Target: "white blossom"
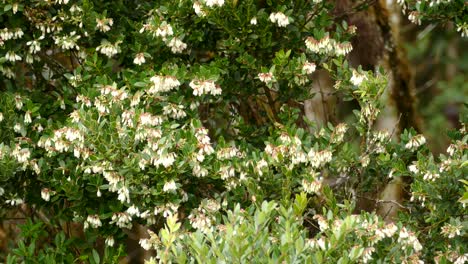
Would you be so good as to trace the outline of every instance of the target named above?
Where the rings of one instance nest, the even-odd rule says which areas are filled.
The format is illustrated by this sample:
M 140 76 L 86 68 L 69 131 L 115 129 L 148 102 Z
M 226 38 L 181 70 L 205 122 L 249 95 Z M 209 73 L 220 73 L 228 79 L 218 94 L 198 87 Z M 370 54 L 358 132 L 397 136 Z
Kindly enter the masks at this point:
M 84 223 L 84 229 L 87 229 L 90 225 L 93 228 L 97 228 L 102 226 L 102 223 L 98 215 L 89 215 Z
M 129 192 L 128 188 L 124 187 L 120 188 L 119 188 L 117 192 L 118 192 L 118 200 L 122 202 L 122 203 L 124 202 L 128 202 L 126 203 L 130 202 Z
M 32 121 L 31 117 L 31 113 L 30 111 L 26 111 L 24 118 L 24 123 L 27 124 L 31 123 Z
M 55 4 L 60 4 L 58 5 L 64 4 L 66 4 L 64 5 L 68 4 L 69 0 L 55 0 Z
M 199 1 L 195 1 L 193 5 L 193 8 L 197 16 L 203 17 L 206 16 L 206 12 L 202 10 L 204 9 L 203 8 Z
M 106 32 L 110 30 L 112 25 L 113 25 L 113 19 L 111 18 L 101 18 L 103 19 L 96 18 L 96 23 L 97 23 L 96 27 L 99 31 L 104 32 Z
M 46 201 L 49 201 L 50 200 L 50 196 L 51 192 L 48 188 L 43 188 L 41 191 L 41 198 Z
M 332 152 L 328 150 L 324 150 L 319 152 L 317 152 L 313 149 L 311 149 L 308 154 L 309 160 L 311 162 L 311 166 L 314 168 L 318 168 L 324 165 L 332 160 Z
M 318 180 L 315 179 L 311 181 L 309 181 L 305 179 L 303 179 L 302 182 L 302 186 L 305 192 L 312 194 L 318 193 L 322 186 L 322 182 Z
M 362 156 L 360 160 L 362 167 L 367 167 L 369 164 L 370 163 L 370 159 L 369 155 L 365 155 L 363 156 Z
M 158 167 L 162 164 L 164 168 L 168 168 L 168 167 L 172 166 L 175 161 L 176 155 L 173 153 L 171 153 L 163 154 L 163 150 L 161 149 L 162 150 L 158 150 L 158 154 L 159 158 L 152 158 L 152 162 L 154 166 Z
M 425 173 L 423 177 L 424 180 L 433 181 L 440 177 L 440 175 L 438 173 L 430 171 L 429 171 Z
M 461 36 L 464 37 L 468 37 L 468 23 L 466 22 L 462 23 L 464 24 L 457 24 L 457 32 L 461 32 Z
M 115 241 L 113 237 L 114 236 L 110 236 L 105 239 L 105 244 L 110 247 L 113 247 L 115 243 Z
M 7 28 L 2 28 L 4 29 L 0 30 L 0 37 L 3 41 L 7 41 L 8 40 L 13 39 L 14 35 L 14 33 Z
M 200 167 L 202 166 L 198 163 L 193 166 L 192 173 L 197 177 L 204 177 L 208 175 L 208 170 L 202 167 Z
M 367 80 L 367 76 L 364 74 L 359 73 L 359 72 L 354 69 L 353 69 L 352 73 L 352 77 L 351 77 L 350 81 L 353 85 L 358 86 L 365 80 Z
M 372 258 L 372 254 L 375 250 L 375 248 L 373 247 L 369 247 L 365 248 L 362 254 L 362 259 L 363 263 L 365 263 L 369 262 Z
M 14 198 L 12 198 L 5 201 L 5 203 L 10 205 L 13 206 L 20 205 L 24 203 L 24 200 L 20 198 L 16 197 Z
M 139 242 L 140 246 L 144 249 L 146 250 L 150 250 L 152 247 L 152 245 L 149 239 L 140 239 Z
M 382 231 L 387 237 L 391 237 L 398 231 L 398 227 L 393 223 L 390 223 L 385 226 L 385 227 Z
M 414 150 L 423 145 L 426 143 L 426 140 L 424 136 L 420 134 L 409 139 L 409 141 L 405 144 L 405 148 L 407 149 Z
M 285 26 L 289 25 L 289 19 L 286 15 L 281 12 L 277 12 L 275 13 L 271 13 L 269 17 L 270 21 L 277 24 L 280 27 L 287 27 Z
M 258 18 L 254 17 L 250 20 L 250 24 L 253 25 L 257 25 L 257 19 Z
M 181 53 L 187 48 L 187 44 L 186 44 L 179 39 L 180 38 L 175 37 L 170 40 L 172 41 L 169 41 L 168 45 L 173 53 Z
M 139 121 L 140 125 L 145 126 L 157 126 L 161 124 L 162 122 L 162 118 L 159 116 L 154 116 L 149 113 L 143 112 L 145 113 L 141 113 L 139 117 Z
M 198 96 L 205 94 L 219 95 L 223 92 L 222 91 L 218 84 L 217 86 L 213 80 L 201 80 L 195 79 L 190 82 L 189 86 L 193 89 L 193 95 Z
M 12 10 L 13 14 L 16 14 L 18 10 L 19 4 L 18 3 L 14 3 L 12 6 Z
M 204 0 L 206 1 L 205 4 L 209 7 L 219 6 L 220 7 L 224 5 L 224 0 Z
M 14 158 L 16 158 L 19 163 L 27 163 L 30 158 L 31 154 L 30 150 L 27 148 L 19 149 L 21 148 L 17 145 L 11 153 Z
M 408 20 L 415 24 L 420 25 L 421 25 L 421 22 L 420 13 L 416 11 L 412 11 L 412 13 L 411 11 L 408 17 Z
M 460 256 L 458 256 L 458 257 L 454 262 L 454 264 L 465 264 L 468 260 L 468 253 Z
M 351 52 L 353 48 L 350 42 L 347 42 L 343 43 L 337 43 L 335 46 L 335 47 L 334 51 L 337 56 L 344 56 Z
M 113 44 L 110 42 L 106 40 L 102 40 L 101 43 L 101 45 L 96 48 L 96 50 L 110 58 L 115 55 L 119 53 L 120 53 L 120 49 L 119 45 L 121 42 L 122 41 L 118 41 Z
M 141 65 L 145 63 L 146 62 L 145 57 L 143 53 L 138 53 L 137 55 L 136 53 L 135 59 L 134 57 L 133 63 L 137 65 Z
M 450 155 L 448 156 L 453 156 L 456 150 L 456 146 L 454 144 L 450 144 L 448 148 L 447 149 L 447 153 Z
M 163 76 L 157 75 L 152 77 L 151 76 L 150 80 L 152 84 L 148 90 L 147 92 L 150 94 L 155 94 L 161 92 L 167 92 L 179 86 L 180 86 L 180 82 L 173 76 Z
M 8 51 L 5 56 L 6 60 L 9 61 L 13 62 L 17 61 L 21 61 L 22 58 L 13 51 Z
M 306 61 L 303 65 L 302 70 L 304 73 L 309 74 L 313 73 L 316 69 L 316 67 L 315 63 L 313 63 Z
M 21 124 L 19 123 L 15 123 L 15 125 L 13 127 L 14 132 L 19 133 L 20 133 L 23 128 Z
M 112 221 L 109 223 L 113 224 L 115 223 L 118 227 L 122 228 L 126 228 L 130 229 L 132 226 L 132 222 L 131 224 L 132 218 L 127 212 L 116 212 L 118 213 L 114 213 L 112 217 Z
M 188 217 L 193 228 L 197 229 L 204 233 L 205 233 L 209 232 L 212 225 L 212 220 L 205 214 L 201 212 L 198 212 L 198 210 L 194 210 L 196 211 L 192 213 Z
M 129 215 L 134 216 L 140 216 L 140 213 L 139 208 L 134 205 L 131 205 L 133 206 L 129 207 L 126 211 Z
M 31 40 L 26 43 L 29 48 L 30 53 L 34 54 L 40 51 L 41 50 L 40 43 L 38 40 Z M 39 39 L 39 40 L 44 38 L 42 37 L 40 38 Z
M 461 231 L 463 230 L 463 226 L 461 225 L 454 225 L 446 223 L 441 229 L 441 234 L 442 234 L 449 238 L 453 238 L 461 235 Z
M 71 35 L 58 36 L 60 37 L 54 37 L 55 43 L 56 44 L 60 46 L 61 46 L 61 48 L 66 50 L 75 49 L 79 50 L 80 49 L 76 42 L 82 37 L 80 35 L 76 35 L 76 33 L 77 32 L 73 31 L 69 34 Z
M 176 184 L 174 180 L 169 180 L 171 181 L 166 182 L 163 187 L 163 191 L 166 192 L 174 192 L 178 189 L 177 188 Z
M 419 173 L 419 170 L 416 164 L 411 164 L 413 165 L 408 166 L 408 170 L 411 172 L 415 173 L 415 174 Z
M 267 83 L 271 82 L 274 78 L 273 74 L 269 72 L 265 73 L 260 73 L 259 72 L 258 77 L 262 82 Z
M 13 33 L 13 39 L 20 39 L 24 34 L 24 33 L 21 28 L 16 28 Z
M 157 37 L 161 37 L 164 40 L 168 39 L 166 38 L 173 35 L 174 34 L 173 29 L 171 25 L 165 22 L 164 21 L 158 29 L 157 29 L 155 34 Z

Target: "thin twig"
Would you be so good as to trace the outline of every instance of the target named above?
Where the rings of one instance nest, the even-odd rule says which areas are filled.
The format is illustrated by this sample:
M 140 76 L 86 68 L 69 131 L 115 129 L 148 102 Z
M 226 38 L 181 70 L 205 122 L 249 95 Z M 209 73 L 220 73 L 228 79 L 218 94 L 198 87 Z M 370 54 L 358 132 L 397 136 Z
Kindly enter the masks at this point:
M 398 206 L 403 209 L 409 210 L 409 208 L 402 205 L 395 200 L 387 200 L 375 199 L 369 198 L 364 196 L 356 195 L 356 197 L 365 199 L 371 201 L 375 202 L 376 204 L 383 203 L 392 203 Z
M 392 203 L 398 206 L 403 209 L 410 209 L 402 205 L 395 200 L 376 200 L 377 205 L 379 203 Z

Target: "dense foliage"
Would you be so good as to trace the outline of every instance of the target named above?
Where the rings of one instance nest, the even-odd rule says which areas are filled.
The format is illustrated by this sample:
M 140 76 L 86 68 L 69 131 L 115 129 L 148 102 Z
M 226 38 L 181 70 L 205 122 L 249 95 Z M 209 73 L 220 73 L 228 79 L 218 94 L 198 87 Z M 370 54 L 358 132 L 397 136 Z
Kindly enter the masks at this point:
M 370 72 L 351 65 L 346 56 L 354 49 L 350 42 L 359 29 L 334 16 L 333 3 L 319 0 L 275 1 L 234 0 L 170 1 L 38 1 L 3 1 L 0 5 L 0 81 L 0 219 L 9 219 L 19 214 L 25 218 L 18 238 L 9 240 L 8 251 L 0 255 L 8 263 L 67 263 L 72 262 L 115 263 L 126 254 L 124 241 L 136 225 L 148 227 L 148 235 L 140 240 L 140 246 L 157 254 L 147 262 L 243 263 L 335 263 L 376 262 L 382 263 L 427 261 L 463 263 L 467 261 L 468 145 L 467 120 L 462 118 L 460 128 L 449 133 L 451 141 L 446 153 L 435 157 L 428 148 L 424 136 L 409 128 L 400 135 L 377 128 L 376 123 L 386 104 L 383 98 L 389 81 L 383 67 Z M 334 83 L 331 93 L 347 103 L 337 122 L 317 124 L 305 118 L 303 106 L 305 101 L 314 97 L 312 90 L 318 72 L 329 75 Z M 385 213 L 360 212 L 359 201 L 361 197 L 377 192 L 390 184 L 402 184 L 409 198 L 402 203 L 377 197 L 368 198 L 377 206 L 386 203 L 402 209 L 394 222 L 384 222 Z M 424 1 L 414 5 L 423 19 L 441 12 L 454 21 L 462 35 L 467 35 L 466 2 Z M 414 3 L 408 1 L 401 4 L 411 9 Z

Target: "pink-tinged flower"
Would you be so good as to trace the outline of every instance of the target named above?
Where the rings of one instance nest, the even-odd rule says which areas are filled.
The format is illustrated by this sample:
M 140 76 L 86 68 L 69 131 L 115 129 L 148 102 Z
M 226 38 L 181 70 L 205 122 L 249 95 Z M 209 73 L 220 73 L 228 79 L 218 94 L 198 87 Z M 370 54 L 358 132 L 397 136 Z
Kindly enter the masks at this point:
M 113 25 L 113 19 L 111 18 L 101 18 L 103 19 L 96 18 L 96 23 L 97 23 L 96 27 L 99 31 L 104 32 L 106 32 L 110 30 L 112 25 Z
M 320 47 L 319 46 L 319 41 L 312 37 L 308 37 L 305 41 L 305 44 L 308 49 L 314 52 L 319 52 Z
M 47 188 L 43 188 L 41 191 L 41 198 L 46 201 L 50 201 L 50 199 L 51 191 Z
M 269 83 L 270 82 L 274 79 L 274 77 L 272 73 L 268 72 L 269 73 L 259 73 L 258 76 L 261 81 L 265 83 Z
M 316 65 L 317 64 L 306 61 L 303 65 L 302 69 L 306 74 L 310 74 L 314 72 L 316 69 Z

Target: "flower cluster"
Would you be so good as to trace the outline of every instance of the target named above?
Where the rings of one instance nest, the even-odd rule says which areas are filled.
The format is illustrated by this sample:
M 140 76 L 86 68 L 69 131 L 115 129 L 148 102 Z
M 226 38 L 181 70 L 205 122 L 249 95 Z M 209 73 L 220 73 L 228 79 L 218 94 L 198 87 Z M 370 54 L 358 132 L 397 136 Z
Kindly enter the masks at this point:
M 180 83 L 175 76 L 163 76 L 157 75 L 152 77 L 151 76 L 150 81 L 153 83 L 147 91 L 148 94 L 156 94 L 162 92 L 167 92 L 181 85 L 180 84 Z
M 286 27 L 290 22 L 288 16 L 287 16 L 281 12 L 277 12 L 275 13 L 271 13 L 269 17 L 269 18 L 272 23 L 276 23 L 279 27 Z
M 405 148 L 410 150 L 414 150 L 418 148 L 426 143 L 426 140 L 424 136 L 422 135 L 417 135 L 415 136 L 410 138 L 408 142 L 405 144 Z
M 193 228 L 197 229 L 204 233 L 209 233 L 213 229 L 213 224 L 216 220 L 214 215 L 222 206 L 216 201 L 212 199 L 208 199 L 203 201 L 198 208 L 194 209 L 188 217 Z
M 318 193 L 322 186 L 322 182 L 320 180 L 316 179 L 309 181 L 305 179 L 303 179 L 301 183 L 304 190 L 306 192 L 310 194 Z
M 31 6 L 25 1 L 0 4 L 6 24 L 14 27 L 0 29 L 0 73 L 10 78 L 21 76 L 18 80 L 5 80 L 8 89 L 1 92 L 0 100 L 0 202 L 10 207 L 19 205 L 51 218 L 46 224 L 74 222 L 86 229 L 84 246 L 68 240 L 80 255 L 94 246 L 96 239 L 107 247 L 121 246 L 126 230 L 136 223 L 160 228 L 163 217 L 168 222 L 158 235 L 149 231 L 149 238 L 140 238 L 140 245 L 147 250 L 156 248 L 160 262 L 193 262 L 210 263 L 214 259 L 229 263 L 225 256 L 254 263 L 272 262 L 270 254 L 255 254 L 267 248 L 279 256 L 278 262 L 313 262 L 326 256 L 328 262 L 416 262 L 429 250 L 442 249 L 434 255 L 461 263 L 468 257 L 461 241 L 467 230 L 456 216 L 463 215 L 466 207 L 464 175 L 466 164 L 466 131 L 456 134 L 445 154 L 438 159 L 428 155 L 424 136 L 405 133 L 401 142 L 393 142 L 388 133 L 376 130 L 373 125 L 382 107 L 380 99 L 387 80 L 384 75 L 350 68 L 345 57 L 353 48 L 347 40 L 357 29 L 331 19 L 329 6 L 313 0 L 313 10 L 303 10 L 286 1 L 279 4 L 272 0 L 268 10 L 283 10 L 268 14 L 251 1 L 231 1 L 227 7 L 224 0 L 200 0 L 175 6 L 169 0 L 156 5 L 127 4 L 135 8 L 131 17 L 116 18 L 116 14 L 129 15 L 126 6 L 117 5 L 115 10 L 103 10 L 102 4 L 69 3 L 65 0 L 54 0 Z M 364 213 L 350 214 L 357 195 L 369 187 L 381 188 L 387 177 L 411 177 L 411 200 L 402 202 L 414 216 L 402 210 L 400 223 L 385 223 L 377 217 Z M 338 123 L 353 119 L 346 113 L 321 124 L 309 124 L 303 107 L 312 92 L 305 84 L 326 71 L 335 78 L 338 91 L 331 91 L 332 96 L 354 98 L 360 106 L 353 110 L 359 120 L 355 123 Z M 421 241 L 431 241 L 424 249 L 415 234 L 405 227 L 407 223 L 425 232 L 418 234 Z M 412 11 L 409 16 L 416 22 L 425 17 L 423 12 Z M 107 259 L 119 259 L 117 250 L 106 249 Z M 53 248 L 40 245 L 32 256 L 42 256 L 42 248 Z M 457 30 L 467 33 L 467 26 L 457 22 Z M 198 56 L 206 52 L 214 55 L 207 60 Z M 136 25 L 142 25 L 141 34 L 133 32 Z M 30 217 L 34 225 L 44 220 Z M 26 256 L 19 256 L 24 262 L 32 261 Z M 330 25 L 323 29 L 323 21 Z
M 328 55 L 343 56 L 351 52 L 352 48 L 351 43 L 347 42 L 340 43 L 333 39 L 331 39 L 328 34 L 319 40 L 312 37 L 308 37 L 305 41 L 305 46 L 306 44 L 307 49 L 315 53 Z
M 104 39 L 101 41 L 101 45 L 96 48 L 96 51 L 98 51 L 110 58 L 119 53 L 121 52 L 120 47 L 121 41 L 118 41 L 114 43 L 112 43 Z
M 193 89 L 193 95 L 198 96 L 205 95 L 203 94 L 219 95 L 223 92 L 218 84 L 217 86 L 213 80 L 205 80 L 195 79 L 190 82 L 189 86 Z
M 146 30 L 150 31 L 154 37 L 160 37 L 166 45 L 170 48 L 173 53 L 181 53 L 187 48 L 187 44 L 183 42 L 181 38 L 174 36 L 174 32 L 173 28 L 170 24 L 164 21 L 158 26 L 154 26 L 151 19 L 150 22 L 146 24 L 141 28 L 140 33 L 142 33 Z
M 69 50 L 73 49 L 80 50 L 80 48 L 77 43 L 77 42 L 81 37 L 80 35 L 76 34 L 75 30 L 68 35 L 58 36 L 54 38 L 55 42 L 55 44 L 60 46 L 61 48 L 65 50 Z
M 313 74 L 311 73 L 315 72 L 316 68 L 316 64 L 314 63 L 312 63 L 307 61 L 303 64 L 302 69 L 302 71 L 307 74 Z
M 102 225 L 102 223 L 99 216 L 97 215 L 89 215 L 84 223 L 84 229 L 86 229 L 90 227 L 95 228 L 101 227 Z
M 224 5 L 224 0 L 205 0 L 205 2 L 206 6 L 211 7 L 218 6 L 220 7 Z
M 328 163 L 332 160 L 332 152 L 329 150 L 315 151 L 317 150 L 311 149 L 308 153 L 307 155 L 310 160 L 312 168 L 318 168 Z
M 132 226 L 132 222 L 131 224 L 132 219 L 130 215 L 128 213 L 124 212 L 117 212 L 112 215 L 112 221 L 109 223 L 114 224 L 121 228 L 125 228 L 130 229 Z
M 111 18 L 96 18 L 96 27 L 99 31 L 104 32 L 106 32 L 110 30 L 112 25 L 113 25 L 113 19 Z
M 364 74 L 357 71 L 353 69 L 352 74 L 352 76 L 350 80 L 351 83 L 356 86 L 360 86 L 363 81 L 367 80 L 367 76 Z

